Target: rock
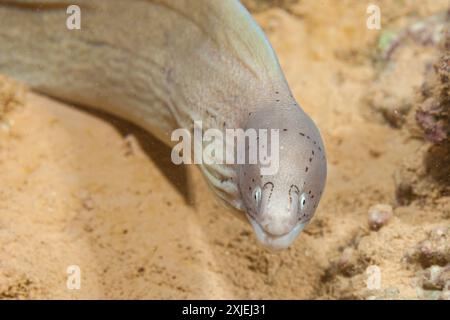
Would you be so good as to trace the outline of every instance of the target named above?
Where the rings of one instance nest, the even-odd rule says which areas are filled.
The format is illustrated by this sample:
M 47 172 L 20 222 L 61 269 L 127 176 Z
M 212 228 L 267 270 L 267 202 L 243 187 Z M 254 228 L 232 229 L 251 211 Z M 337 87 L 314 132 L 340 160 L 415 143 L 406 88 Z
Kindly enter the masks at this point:
M 376 231 L 378 230 L 385 225 L 386 225 L 393 215 L 393 211 L 392 206 L 385 204 L 378 204 L 369 208 L 368 214 L 368 218 L 369 228 L 372 230 Z
M 430 265 L 432 264 L 443 265 L 447 264 L 450 259 L 449 228 L 446 229 L 442 228 L 438 228 L 430 232 L 429 239 L 425 240 L 420 243 L 418 248 L 420 257 L 423 263 Z
M 430 290 L 444 290 L 446 285 L 450 284 L 450 263 L 448 266 L 442 267 L 435 265 L 423 271 L 422 276 L 422 285 L 423 289 Z
M 339 273 L 344 275 L 351 276 L 354 272 L 354 270 L 356 262 L 354 251 L 354 249 L 350 247 L 346 247 L 343 251 L 336 264 Z
M 356 275 L 364 273 L 367 267 L 371 262 L 369 258 L 359 252 L 355 247 L 349 246 L 344 249 L 338 258 L 331 261 L 330 265 L 326 271 L 323 279 L 332 279 L 336 277 L 336 276 L 353 277 Z
M 407 257 L 411 262 L 416 262 L 421 263 L 422 267 L 427 268 L 435 265 L 440 266 L 445 266 L 450 263 L 450 227 L 441 227 L 435 229 L 430 232 L 427 238 L 417 244 L 417 245 L 413 250 Z

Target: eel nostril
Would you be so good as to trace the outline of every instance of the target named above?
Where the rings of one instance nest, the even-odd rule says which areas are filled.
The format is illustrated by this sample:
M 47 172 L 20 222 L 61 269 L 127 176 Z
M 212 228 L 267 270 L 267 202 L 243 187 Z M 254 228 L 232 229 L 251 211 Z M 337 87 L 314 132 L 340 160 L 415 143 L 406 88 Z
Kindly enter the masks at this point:
M 263 195 L 264 201 L 269 202 L 271 198 L 274 189 L 274 185 L 273 182 L 269 182 L 271 181 L 267 182 L 266 182 L 263 187 Z
M 290 189 L 289 190 L 289 196 L 288 209 L 292 212 L 297 212 L 298 208 L 299 195 L 300 193 L 299 188 L 295 185 L 291 185 Z

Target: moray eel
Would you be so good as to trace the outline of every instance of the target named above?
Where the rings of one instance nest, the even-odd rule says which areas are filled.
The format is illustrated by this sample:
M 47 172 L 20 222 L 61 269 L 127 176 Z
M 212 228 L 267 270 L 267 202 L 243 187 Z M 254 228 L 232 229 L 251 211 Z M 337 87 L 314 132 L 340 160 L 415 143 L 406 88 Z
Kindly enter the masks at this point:
M 204 129 L 279 129 L 279 170 L 272 175 L 262 175 L 262 164 L 199 164 L 200 168 L 214 194 L 242 218 L 250 222 L 259 241 L 268 248 L 281 249 L 288 247 L 312 218 L 320 200 L 325 184 L 327 167 L 323 142 L 316 126 L 294 99 L 272 47 L 261 29 L 238 0 L 93 0 L 79 0 L 81 29 L 70 30 L 66 24 L 69 14 L 66 10 L 73 1 L 57 0 L 0 0 L 0 72 L 27 83 L 34 90 L 65 101 L 99 109 L 137 124 L 167 144 L 174 145 L 170 138 L 174 129 L 183 128 L 194 131 L 194 121 L 202 121 Z

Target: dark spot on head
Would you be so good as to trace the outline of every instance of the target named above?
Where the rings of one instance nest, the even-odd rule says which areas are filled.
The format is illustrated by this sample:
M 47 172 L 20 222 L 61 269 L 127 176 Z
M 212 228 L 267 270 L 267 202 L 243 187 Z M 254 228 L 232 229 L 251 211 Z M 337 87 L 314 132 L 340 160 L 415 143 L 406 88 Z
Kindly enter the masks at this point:
M 313 161 L 312 160 L 312 158 L 309 158 L 309 162 Z
M 279 94 L 278 90 L 277 92 L 276 90 L 275 94 Z
M 252 178 L 252 182 L 255 182 L 254 178 Z
M 314 150 L 312 150 L 312 155 L 314 155 Z
M 305 135 L 305 134 L 300 132 L 300 135 L 304 137 Z
M 311 190 L 309 190 L 308 194 L 311 194 Z
M 251 190 L 251 186 L 249 186 L 249 190 Z
M 306 167 L 305 170 L 305 172 L 308 172 L 308 169 L 310 168 Z
M 306 136 L 308 140 L 309 138 L 310 140 L 310 136 Z
M 282 130 L 286 132 L 287 130 L 288 129 L 284 129 Z

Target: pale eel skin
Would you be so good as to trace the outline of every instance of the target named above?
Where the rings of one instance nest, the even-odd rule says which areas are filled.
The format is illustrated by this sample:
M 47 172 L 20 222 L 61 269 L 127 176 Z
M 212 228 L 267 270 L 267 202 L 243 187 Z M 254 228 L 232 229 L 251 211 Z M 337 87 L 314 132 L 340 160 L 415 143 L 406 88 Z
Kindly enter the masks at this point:
M 315 124 L 296 102 L 289 88 L 274 52 L 264 33 L 238 0 L 94 0 L 61 1 L 0 0 L 0 72 L 22 81 L 37 91 L 66 101 L 102 110 L 137 124 L 170 146 L 174 144 L 170 139 L 173 130 L 179 128 L 193 129 L 194 121 L 203 120 L 203 128 L 280 129 L 279 171 L 273 175 L 261 175 L 261 165 L 200 165 L 201 170 L 213 192 L 241 217 L 248 219 L 261 243 L 270 249 L 287 249 L 311 219 L 317 207 L 325 185 L 327 167 L 323 142 Z M 81 30 L 68 30 L 66 26 L 67 6 L 77 4 L 81 9 Z

